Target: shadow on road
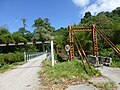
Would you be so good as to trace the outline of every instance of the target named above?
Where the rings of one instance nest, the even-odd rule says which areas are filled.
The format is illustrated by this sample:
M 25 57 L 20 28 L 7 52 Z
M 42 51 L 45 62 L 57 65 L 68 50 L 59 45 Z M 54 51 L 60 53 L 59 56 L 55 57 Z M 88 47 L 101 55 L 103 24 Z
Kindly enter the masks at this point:
M 42 66 L 40 65 L 38 66 L 34 66 L 22 67 L 14 67 L 11 69 L 19 69 L 30 68 L 40 68 Z

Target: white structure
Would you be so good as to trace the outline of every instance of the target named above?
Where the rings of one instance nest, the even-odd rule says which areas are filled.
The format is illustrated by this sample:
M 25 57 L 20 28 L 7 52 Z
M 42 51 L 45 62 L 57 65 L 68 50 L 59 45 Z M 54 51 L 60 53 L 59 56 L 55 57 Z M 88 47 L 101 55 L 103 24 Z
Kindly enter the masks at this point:
M 53 46 L 54 48 L 53 43 L 53 38 L 51 41 L 51 51 L 52 63 L 52 68 L 54 65 L 54 51 Z

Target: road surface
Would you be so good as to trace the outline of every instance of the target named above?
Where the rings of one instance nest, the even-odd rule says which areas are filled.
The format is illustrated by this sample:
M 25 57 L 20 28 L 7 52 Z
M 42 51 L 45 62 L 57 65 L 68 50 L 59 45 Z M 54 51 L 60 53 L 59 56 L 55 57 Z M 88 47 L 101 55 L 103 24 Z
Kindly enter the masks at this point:
M 114 82 L 118 85 L 118 90 L 120 90 L 120 68 L 113 68 L 104 66 L 99 68 L 98 68 L 103 76 L 107 77 L 108 78 Z
M 41 64 L 42 60 L 44 60 L 46 58 L 46 54 L 44 54 L 36 58 L 29 60 L 26 64 L 19 66 L 18 65 L 15 69 L 14 67 L 13 69 L 6 72 L 2 74 L 0 74 L 0 90 L 38 90 L 39 86 L 39 81 L 38 76 L 39 78 L 38 72 L 39 72 L 41 68 Z

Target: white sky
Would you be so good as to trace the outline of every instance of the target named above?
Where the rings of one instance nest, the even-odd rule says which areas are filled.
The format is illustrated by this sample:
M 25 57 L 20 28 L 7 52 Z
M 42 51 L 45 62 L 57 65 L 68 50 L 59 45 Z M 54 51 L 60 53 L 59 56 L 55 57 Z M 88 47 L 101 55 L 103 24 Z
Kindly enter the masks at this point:
M 80 13 L 81 11 L 80 15 L 81 13 L 83 17 L 84 15 L 84 13 L 88 11 L 90 11 L 92 15 L 95 15 L 100 12 L 105 11 L 109 11 L 110 12 L 118 7 L 120 7 L 120 0 L 72 0 L 75 5 L 79 8 L 80 8 Z

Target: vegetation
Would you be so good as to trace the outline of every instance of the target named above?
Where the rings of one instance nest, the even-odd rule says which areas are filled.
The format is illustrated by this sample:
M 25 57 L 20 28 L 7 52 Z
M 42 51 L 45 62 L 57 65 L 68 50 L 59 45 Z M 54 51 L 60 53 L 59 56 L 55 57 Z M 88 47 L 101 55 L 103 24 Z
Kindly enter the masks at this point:
M 119 13 L 120 11 L 120 7 L 117 8 L 111 12 L 101 12 L 96 15 L 97 16 L 92 16 L 90 12 L 86 12 L 84 17 L 80 20 L 79 24 L 74 24 L 73 27 L 80 27 L 84 28 L 89 27 L 93 24 L 96 24 L 97 28 L 98 29 L 106 35 L 120 50 L 120 41 L 119 37 L 120 39 L 120 33 L 119 35 L 120 29 L 120 17 Z M 67 43 L 68 45 L 69 39 L 68 32 L 67 28 L 63 28 L 63 27 L 59 29 L 55 31 L 54 30 L 55 41 L 54 39 L 56 51 L 58 53 L 62 53 L 60 52 L 64 53 L 64 48 Z M 108 57 L 106 56 L 112 57 L 113 61 L 113 66 L 118 67 L 119 67 L 120 56 L 119 58 L 117 55 L 107 43 L 108 42 L 106 42 L 98 35 L 99 54 L 100 56 L 104 56 Z M 81 33 L 76 33 L 76 36 L 81 44 L 82 44 L 83 49 L 85 50 L 87 55 L 92 54 L 92 37 L 91 33 L 87 32 L 79 32 Z M 78 56 L 77 52 L 75 52 L 75 55 Z M 77 51 L 76 48 L 76 46 L 73 47 L 75 47 L 75 51 Z M 58 34 L 59 32 L 59 36 Z
M 19 52 L 15 53 L 11 53 L 5 54 L 0 54 L 0 67 L 4 66 L 6 64 L 11 64 L 17 62 L 24 61 L 24 60 L 23 56 L 24 58 L 23 53 L 17 53 Z
M 43 80 L 44 84 L 49 84 L 47 83 L 55 84 L 69 82 L 75 79 L 80 80 L 79 82 L 81 83 L 82 81 L 82 83 L 90 77 L 93 76 L 100 75 L 99 71 L 94 69 L 94 67 L 91 71 L 91 69 L 86 70 L 88 71 L 88 73 L 84 70 L 84 66 L 83 65 L 80 61 L 76 60 L 74 60 L 72 61 L 60 63 L 58 63 L 53 67 L 52 68 L 51 61 L 44 61 L 43 64 L 43 68 L 41 72 L 39 73 L 41 73 L 41 77 L 43 77 L 42 80 L 43 78 L 42 82 Z
M 11 68 L 12 67 L 16 65 L 20 65 L 24 63 L 24 59 L 23 56 L 24 58 L 23 53 L 16 52 L 18 53 L 12 53 L 4 54 L 0 54 L 0 73 L 6 71 L 6 70 Z
M 113 82 L 108 82 L 106 83 L 103 82 L 99 83 L 93 85 L 101 90 L 115 90 L 117 87 L 115 83 Z
M 50 40 L 51 38 L 51 32 L 55 29 L 50 25 L 49 20 L 48 18 L 41 19 L 43 18 L 39 18 L 35 20 L 34 21 L 33 27 L 37 28 L 35 29 L 33 39 L 36 40 L 42 41 L 43 52 L 44 50 L 45 52 L 45 49 L 44 42 Z

